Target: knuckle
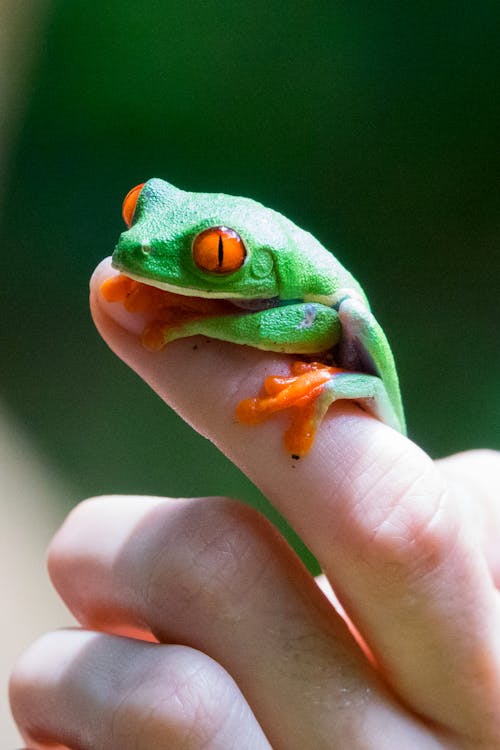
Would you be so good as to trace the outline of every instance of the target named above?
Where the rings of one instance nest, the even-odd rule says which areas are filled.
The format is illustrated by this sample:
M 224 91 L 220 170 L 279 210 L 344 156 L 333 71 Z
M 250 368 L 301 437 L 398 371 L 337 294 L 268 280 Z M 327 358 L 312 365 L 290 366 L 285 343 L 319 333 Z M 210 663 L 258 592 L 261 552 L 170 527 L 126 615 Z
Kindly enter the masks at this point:
M 201 665 L 186 678 L 184 674 L 178 676 L 178 680 L 175 691 L 175 702 L 181 712 L 181 721 L 178 728 L 178 735 L 186 747 L 200 749 L 208 745 L 223 726 L 227 718 L 231 713 L 231 705 L 234 699 L 234 691 L 228 689 L 227 677 L 217 665 L 206 662 Z
M 446 493 L 433 497 L 433 506 L 416 511 L 401 503 L 392 509 L 385 520 L 374 529 L 372 539 L 375 551 L 394 572 L 398 570 L 406 577 L 420 578 L 432 573 L 441 567 L 449 552 L 449 533 L 442 521 L 443 507 L 446 501 Z
M 232 704 L 237 700 L 236 689 L 230 678 L 217 663 L 193 650 L 182 646 L 170 646 L 168 658 L 160 660 L 152 670 L 150 664 L 146 674 L 136 674 L 136 683 L 121 696 L 112 715 L 109 730 L 112 748 L 121 749 L 124 745 L 136 747 L 167 747 L 178 750 L 200 750 L 207 747 L 216 747 L 214 740 L 223 729 L 231 712 Z
M 406 476 L 402 484 L 400 479 L 397 491 L 388 497 L 380 497 L 375 486 L 363 499 L 363 508 L 370 507 L 362 523 L 362 548 L 366 561 L 371 565 L 384 566 L 390 576 L 416 579 L 426 577 L 441 567 L 453 548 L 458 532 L 457 518 L 452 512 L 448 488 L 431 463 L 412 475 Z M 389 471 L 401 476 L 400 468 L 396 464 Z M 386 476 L 383 481 L 391 486 L 391 478 Z
M 246 600 L 251 598 L 252 589 L 267 566 L 271 556 L 271 550 L 263 532 L 270 525 L 260 514 L 244 505 L 224 498 L 208 498 L 201 504 L 197 502 L 189 503 L 171 520 L 169 533 L 175 540 L 175 544 L 161 551 L 151 566 L 146 592 L 147 604 L 156 608 L 161 605 L 171 612 L 173 606 L 185 616 L 192 610 L 213 620 L 235 616 L 236 611 L 240 614 Z

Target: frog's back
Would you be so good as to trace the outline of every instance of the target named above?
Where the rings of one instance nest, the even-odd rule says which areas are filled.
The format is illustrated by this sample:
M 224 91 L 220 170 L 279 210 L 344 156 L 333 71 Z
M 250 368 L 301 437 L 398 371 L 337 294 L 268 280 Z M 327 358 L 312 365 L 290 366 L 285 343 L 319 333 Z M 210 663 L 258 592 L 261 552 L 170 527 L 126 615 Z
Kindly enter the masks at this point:
M 297 250 L 305 263 L 311 263 L 314 267 L 317 278 L 324 283 L 318 285 L 318 297 L 323 297 L 325 293 L 335 297 L 339 289 L 347 289 L 355 291 L 367 302 L 366 297 L 360 285 L 352 275 L 340 262 L 333 253 L 326 248 L 309 232 L 299 227 L 286 217 L 276 212 L 291 243 Z M 308 299 L 314 300 L 314 288 L 305 291 Z

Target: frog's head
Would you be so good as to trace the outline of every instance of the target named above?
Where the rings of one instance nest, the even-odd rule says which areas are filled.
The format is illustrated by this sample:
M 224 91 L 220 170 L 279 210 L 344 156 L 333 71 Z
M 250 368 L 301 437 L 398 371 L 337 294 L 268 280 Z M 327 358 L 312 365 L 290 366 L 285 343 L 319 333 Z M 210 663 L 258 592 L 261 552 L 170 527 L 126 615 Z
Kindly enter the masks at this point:
M 123 203 L 123 216 L 129 228 L 121 236 L 113 254 L 113 265 L 127 276 L 168 291 L 190 296 L 239 300 L 244 305 L 245 301 L 298 298 L 303 296 L 308 264 L 307 254 L 300 253 L 287 232 L 286 220 L 278 213 L 250 199 L 218 194 L 194 193 L 181 190 L 160 179 L 153 178 L 131 190 Z M 317 284 L 317 268 L 311 263 L 311 280 Z

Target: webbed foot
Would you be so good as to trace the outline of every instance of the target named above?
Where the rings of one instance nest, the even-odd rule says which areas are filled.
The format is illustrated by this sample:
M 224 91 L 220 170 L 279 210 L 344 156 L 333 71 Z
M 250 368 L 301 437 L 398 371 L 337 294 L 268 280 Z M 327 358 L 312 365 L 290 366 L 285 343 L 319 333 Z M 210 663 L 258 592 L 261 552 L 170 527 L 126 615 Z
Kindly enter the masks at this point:
M 325 404 L 323 397 L 326 385 L 337 375 L 346 371 L 345 370 L 315 362 L 294 361 L 291 367 L 291 375 L 287 377 L 279 376 L 270 376 L 265 379 L 263 386 L 263 395 L 241 401 L 237 407 L 236 413 L 239 423 L 250 425 L 258 424 L 278 412 L 288 409 L 292 409 L 292 422 L 284 436 L 286 450 L 296 459 L 306 454 L 312 446 L 317 428 L 332 399 Z

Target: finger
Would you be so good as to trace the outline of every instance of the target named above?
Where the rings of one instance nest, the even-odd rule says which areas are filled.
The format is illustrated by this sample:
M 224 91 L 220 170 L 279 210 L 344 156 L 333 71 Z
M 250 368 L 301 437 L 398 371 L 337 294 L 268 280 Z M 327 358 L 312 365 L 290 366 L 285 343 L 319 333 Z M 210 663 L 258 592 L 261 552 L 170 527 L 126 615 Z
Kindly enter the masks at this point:
M 500 585 L 500 452 L 491 450 L 474 450 L 461 453 L 442 459 L 437 462 L 441 471 L 455 490 L 455 495 L 462 501 L 465 514 L 469 521 L 470 529 L 477 529 L 479 543 L 484 552 L 497 587 Z
M 161 641 L 182 643 L 209 654 L 234 677 L 274 748 L 318 749 L 335 747 L 385 747 L 426 748 L 430 740 L 427 732 L 392 700 L 358 649 L 341 618 L 336 615 L 292 551 L 260 515 L 241 504 L 218 498 L 158 502 L 157 498 L 101 498 L 83 503 L 73 512 L 53 542 L 49 558 L 52 578 L 62 597 L 87 627 L 108 629 L 112 623 L 148 624 Z M 369 737 L 385 735 L 387 745 L 374 744 Z
M 498 637 L 498 601 L 483 557 L 479 554 L 443 477 L 424 453 L 400 435 L 347 403 L 330 409 L 309 456 L 295 464 L 280 447 L 284 423 L 281 418 L 253 428 L 237 425 L 233 413 L 239 400 L 258 391 L 264 375 L 286 371 L 287 359 L 252 349 L 198 339 L 194 350 L 192 340 L 176 341 L 157 354 L 145 351 L 137 337 L 122 326 L 138 325 L 134 316 L 122 317 L 119 325 L 111 318 L 117 314 L 116 306 L 104 302 L 99 293 L 100 282 L 112 271 L 103 263 L 95 274 L 91 288 L 91 302 L 95 323 L 110 346 L 195 428 L 218 445 L 268 496 L 317 556 L 347 612 L 372 649 L 393 689 L 420 713 L 464 733 L 478 721 L 490 730 L 500 695 L 500 659 Z M 250 429 L 258 430 L 258 440 L 248 440 Z
M 122 750 L 197 750 L 201 747 L 216 750 L 235 748 L 234 737 L 238 738 L 238 748 L 269 750 L 270 746 L 235 683 L 223 669 L 207 656 L 186 647 L 149 644 L 119 637 L 74 630 L 48 634 L 36 642 L 22 658 L 11 680 L 11 702 L 14 715 L 24 739 L 31 749 L 54 748 L 54 743 L 81 750 L 116 747 Z

